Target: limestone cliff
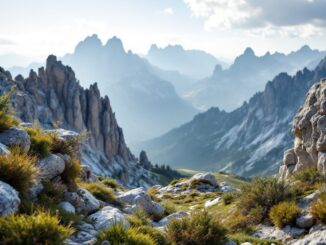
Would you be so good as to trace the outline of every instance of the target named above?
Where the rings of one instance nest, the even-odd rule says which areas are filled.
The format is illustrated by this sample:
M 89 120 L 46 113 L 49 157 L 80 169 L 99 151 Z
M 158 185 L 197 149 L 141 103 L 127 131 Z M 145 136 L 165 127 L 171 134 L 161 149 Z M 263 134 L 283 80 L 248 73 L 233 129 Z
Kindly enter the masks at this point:
M 63 65 L 55 56 L 51 55 L 47 58 L 46 68 L 39 68 L 38 73 L 31 71 L 28 77 L 24 79 L 22 76 L 18 76 L 13 80 L 8 72 L 0 70 L 0 92 L 7 90 L 12 86 L 17 86 L 17 91 L 13 101 L 13 106 L 16 112 L 17 116 L 25 122 L 31 122 L 38 121 L 44 128 L 50 128 L 54 126 L 54 123 L 59 123 L 60 127 L 79 132 L 88 131 L 87 143 L 82 148 L 84 163 L 90 165 L 97 174 L 108 175 L 118 177 L 125 183 L 133 185 L 138 185 L 139 181 L 149 182 L 140 176 L 152 175 L 147 170 L 141 169 L 137 169 L 135 158 L 126 145 L 122 130 L 118 125 L 107 96 L 101 97 L 96 83 L 92 85 L 87 89 L 82 88 L 76 78 L 73 70 L 69 67 Z

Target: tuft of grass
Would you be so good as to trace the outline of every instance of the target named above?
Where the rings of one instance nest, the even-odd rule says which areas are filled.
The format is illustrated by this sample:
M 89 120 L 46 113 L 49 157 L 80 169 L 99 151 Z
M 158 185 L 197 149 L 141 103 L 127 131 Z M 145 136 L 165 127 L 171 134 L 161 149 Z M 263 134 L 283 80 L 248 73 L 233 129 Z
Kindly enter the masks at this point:
M 92 193 L 97 199 L 116 205 L 120 205 L 120 204 L 116 199 L 115 194 L 113 190 L 107 187 L 101 183 L 95 182 L 90 183 L 80 182 L 79 184 L 86 189 Z
M 132 227 L 149 226 L 150 224 L 151 223 L 148 215 L 142 208 L 138 207 L 137 207 L 133 213 L 127 218 L 128 221 Z
M 34 128 L 25 128 L 26 132 L 29 134 L 31 141 L 31 146 L 30 151 L 29 149 L 30 154 L 36 155 L 37 157 L 42 158 L 47 156 L 50 155 L 51 151 L 52 143 L 53 143 L 52 138 L 50 134 L 43 131 L 40 127 L 36 125 Z
M 6 156 L 0 156 L 0 180 L 7 183 L 16 189 L 21 195 L 25 195 L 28 191 L 31 186 L 35 183 L 38 172 L 38 169 L 34 166 L 37 160 L 36 158 L 25 153 L 19 150 L 19 148 L 12 148 L 10 154 Z
M 194 215 L 184 217 L 180 219 L 174 219 L 170 221 L 167 225 L 166 230 L 168 238 L 171 244 L 181 244 L 179 245 L 188 244 L 196 245 L 207 244 L 212 244 L 216 245 L 225 244 L 226 240 L 225 233 L 226 235 L 226 230 L 220 226 L 220 224 L 206 211 L 202 211 L 192 214 Z
M 144 234 L 150 236 L 155 243 L 157 245 L 168 245 L 169 243 L 165 234 L 162 232 L 150 226 L 141 226 L 134 228 L 130 228 L 136 233 L 140 234 Z
M 59 220 L 57 216 L 53 216 L 48 213 L 41 212 L 31 216 L 25 215 L 12 215 L 8 217 L 0 217 L 0 234 L 1 244 L 31 245 L 38 244 L 58 245 L 63 244 L 68 237 L 72 235 L 73 229 L 59 224 Z
M 118 223 L 111 226 L 107 229 L 101 231 L 97 234 L 96 239 L 96 245 L 101 245 L 103 241 L 109 241 L 111 245 L 120 245 L 124 244 L 133 245 L 156 245 L 155 241 L 148 235 L 140 233 L 136 230 L 131 228 L 132 229 L 127 229 L 122 225 Z
M 292 201 L 291 202 L 285 201 L 283 201 L 273 206 L 270 211 L 269 216 L 271 220 L 274 225 L 280 228 L 284 227 L 286 225 L 290 225 L 294 224 L 296 219 L 300 212 L 300 210 L 296 203 Z
M 317 167 L 309 167 L 307 168 L 306 168 L 293 174 L 294 179 L 301 182 L 311 186 L 312 185 L 325 181 L 325 177 L 315 168 Z
M 278 245 L 282 245 L 282 243 L 278 241 L 274 240 L 261 239 L 249 236 L 249 235 L 241 233 L 237 233 L 229 236 L 229 239 L 237 243 L 237 244 L 241 244 L 246 242 L 250 242 L 253 245 L 268 245 L 273 244 Z
M 68 186 L 69 187 L 74 190 L 77 188 L 77 182 L 81 174 L 81 169 L 80 162 L 79 160 L 75 158 L 71 158 L 70 163 L 71 164 L 66 164 L 65 167 L 64 171 L 61 175 L 62 179 Z
M 115 190 L 122 189 L 122 187 L 113 179 L 109 177 L 104 177 L 106 178 L 102 178 L 101 181 L 104 185 Z
M 10 100 L 13 95 L 15 91 L 13 90 L 10 91 L 0 96 L 0 132 L 2 132 L 8 129 L 13 126 L 17 126 L 19 122 L 19 120 L 11 115 L 12 113 L 12 109 L 10 105 Z
M 311 204 L 311 213 L 315 219 L 320 221 L 325 224 L 326 224 L 326 193 L 324 192 L 322 193 L 321 193 L 320 197 Z
M 245 215 L 250 214 L 253 212 L 257 214 L 258 209 L 261 216 L 261 220 L 256 220 L 259 222 L 267 216 L 271 207 L 280 202 L 285 200 L 291 196 L 290 190 L 287 185 L 283 181 L 279 181 L 275 178 L 257 178 L 251 182 L 244 185 L 243 186 L 237 202 L 238 209 Z
M 50 180 L 42 180 L 43 188 L 38 198 L 38 204 L 39 204 L 44 207 L 51 209 L 55 209 L 57 205 L 62 201 L 63 195 L 66 190 L 66 186 L 60 183 L 51 182 Z
M 224 205 L 228 205 L 234 202 L 238 195 L 238 193 L 232 192 L 226 192 L 228 193 L 223 193 L 222 197 L 221 195 L 221 200 L 223 201 Z

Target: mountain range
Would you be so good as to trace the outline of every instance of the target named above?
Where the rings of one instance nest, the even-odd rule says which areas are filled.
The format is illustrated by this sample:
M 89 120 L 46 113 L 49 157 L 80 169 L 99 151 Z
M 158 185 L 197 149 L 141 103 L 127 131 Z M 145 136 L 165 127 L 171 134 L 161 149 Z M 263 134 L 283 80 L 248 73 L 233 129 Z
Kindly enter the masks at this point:
M 265 83 L 281 72 L 286 72 L 292 75 L 297 71 L 306 67 L 310 69 L 314 69 L 320 60 L 326 55 L 325 51 L 312 50 L 309 46 L 306 45 L 298 50 L 288 54 L 278 53 L 277 52 L 272 54 L 268 52 L 262 56 L 257 56 L 252 48 L 247 48 L 242 55 L 237 57 L 229 68 L 223 69 L 220 64 L 216 66 L 212 75 L 196 83 L 181 96 L 190 102 L 197 108 L 201 110 L 206 110 L 213 106 L 215 106 L 227 111 L 231 111 L 242 105 L 243 102 L 247 100 L 257 92 L 264 90 Z
M 145 150 L 152 160 L 162 163 L 166 163 L 178 168 L 191 168 L 207 170 L 222 170 L 248 177 L 249 176 L 275 174 L 280 167 L 283 151 L 290 147 L 293 137 L 290 130 L 293 116 L 303 102 L 305 94 L 312 85 L 326 76 L 326 57 L 319 64 L 314 70 L 304 69 L 291 76 L 286 73 L 280 73 L 271 81 L 267 83 L 263 92 L 256 93 L 250 100 L 231 112 L 226 112 L 215 107 L 197 115 L 193 120 L 155 139 L 145 142 L 139 147 Z

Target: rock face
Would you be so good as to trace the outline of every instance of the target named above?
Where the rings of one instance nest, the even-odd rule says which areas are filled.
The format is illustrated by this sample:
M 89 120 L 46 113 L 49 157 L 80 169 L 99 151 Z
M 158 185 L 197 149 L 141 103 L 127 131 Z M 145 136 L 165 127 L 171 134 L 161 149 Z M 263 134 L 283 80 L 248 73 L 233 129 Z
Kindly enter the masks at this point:
M 11 128 L 1 133 L 0 134 L 0 142 L 5 145 L 8 146 L 19 146 L 23 151 L 28 152 L 29 148 L 30 150 L 31 141 L 30 143 L 30 138 L 27 132 L 21 129 L 14 127 Z
M 147 155 L 145 151 L 141 151 L 140 153 L 139 160 L 139 164 L 145 168 L 146 169 L 150 169 L 152 166 L 151 162 L 148 159 Z
M 87 140 L 82 148 L 82 163 L 90 166 L 94 173 L 101 175 L 109 175 L 120 178 L 121 182 L 132 186 L 139 185 L 139 182 L 150 183 L 155 183 L 155 176 L 151 175 L 147 170 L 141 169 L 137 170 L 135 157 L 131 153 L 125 143 L 124 136 L 122 130 L 118 125 L 107 96 L 101 97 L 96 83 L 92 85 L 87 89 L 82 88 L 76 78 L 73 70 L 69 67 L 63 65 L 55 56 L 50 55 L 46 62 L 46 68 L 39 68 L 38 73 L 32 70 L 26 79 L 19 75 L 13 81 L 9 73 L 0 68 L 0 94 L 15 86 L 17 92 L 13 99 L 13 106 L 17 115 L 22 121 L 31 123 L 38 121 L 42 127 L 52 129 L 58 121 L 61 128 L 65 129 L 60 137 L 66 138 L 72 136 L 68 133 L 74 131 L 79 133 L 83 131 L 88 131 Z M 25 148 L 29 148 L 29 142 L 19 142 L 15 140 L 15 134 L 21 132 L 17 129 L 13 128 L 0 134 L 0 142 L 6 145 L 10 145 L 14 143 L 24 144 Z M 141 177 L 134 173 L 141 172 Z M 26 139 L 23 137 L 19 136 L 20 139 Z M 133 177 L 137 175 L 138 179 Z
M 247 102 L 237 109 L 230 112 L 226 112 L 217 108 L 212 108 L 207 111 L 195 116 L 193 120 L 155 139 L 143 143 L 138 149 L 144 149 L 153 162 L 163 162 L 178 168 L 210 169 L 228 171 L 246 177 L 252 176 L 276 174 L 282 162 L 283 152 L 292 146 L 293 138 L 289 125 L 292 121 L 293 117 L 304 100 L 305 95 L 311 86 L 326 76 L 326 59 L 323 59 L 313 72 L 307 69 L 298 72 L 292 77 L 285 73 L 280 74 L 266 84 L 264 91 L 256 94 Z M 324 156 L 320 154 L 320 163 Z
M 324 79 L 319 83 L 315 84 L 309 91 L 306 97 L 304 104 L 300 108 L 294 118 L 293 125 L 293 131 L 295 136 L 294 143 L 294 147 L 284 152 L 283 165 L 280 167 L 279 176 L 282 179 L 287 178 L 290 174 L 301 170 L 308 167 L 316 167 L 320 173 L 326 176 L 326 79 Z
M 14 188 L 7 184 L 1 181 L 0 182 L 0 217 L 3 216 L 7 216 L 18 211 L 18 209 L 20 202 L 20 198 L 18 197 L 18 193 Z

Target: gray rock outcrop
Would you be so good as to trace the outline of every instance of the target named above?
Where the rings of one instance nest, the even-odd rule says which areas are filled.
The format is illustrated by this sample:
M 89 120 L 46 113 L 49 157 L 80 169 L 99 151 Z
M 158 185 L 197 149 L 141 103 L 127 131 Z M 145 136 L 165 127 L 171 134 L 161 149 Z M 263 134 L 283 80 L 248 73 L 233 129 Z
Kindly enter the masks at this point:
M 18 211 L 18 208 L 20 203 L 20 199 L 18 195 L 18 192 L 12 187 L 6 183 L 1 181 L 0 182 L 0 217 L 3 216 L 7 216 Z
M 0 134 L 0 142 L 5 145 L 9 147 L 12 146 L 17 146 L 22 150 L 27 153 L 30 148 L 31 143 L 30 138 L 27 132 L 21 129 L 14 127 L 11 128 L 1 133 Z

